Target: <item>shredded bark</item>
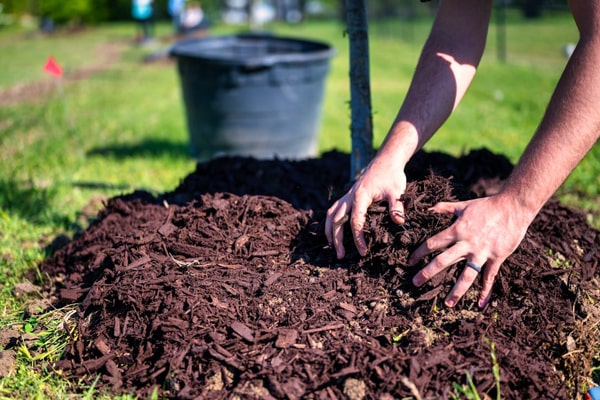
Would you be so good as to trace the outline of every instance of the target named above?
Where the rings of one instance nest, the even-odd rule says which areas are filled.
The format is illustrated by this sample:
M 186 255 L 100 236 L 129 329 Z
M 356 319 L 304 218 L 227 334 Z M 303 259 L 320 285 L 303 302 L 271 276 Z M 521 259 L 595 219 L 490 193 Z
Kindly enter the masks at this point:
M 370 247 L 368 256 L 359 257 L 346 230 L 347 258 L 337 261 L 322 232 L 326 209 L 348 188 L 349 155 L 335 152 L 305 161 L 260 161 L 244 158 L 220 158 L 201 164 L 173 191 L 156 197 L 141 191 L 110 199 L 91 226 L 39 265 L 43 274 L 52 278 L 45 288 L 57 291 L 60 305 L 78 302 L 78 334 L 55 366 L 69 377 L 91 382 L 100 374 L 97 388 L 148 397 L 156 387 L 161 397 L 174 399 L 229 398 L 334 399 L 447 398 L 471 378 L 479 393 L 496 398 L 494 367 L 498 365 L 501 396 L 506 399 L 541 398 L 574 399 L 591 368 L 590 343 L 598 343 L 597 330 L 583 334 L 584 321 L 600 317 L 591 302 L 598 301 L 599 232 L 590 227 L 582 214 L 551 199 L 538 215 L 518 249 L 503 265 L 495 284 L 492 303 L 482 311 L 476 306 L 481 283 L 477 282 L 453 310 L 445 307 L 442 301 L 465 266 L 459 262 L 419 289 L 410 284 L 412 276 L 425 264 L 408 267 L 407 256 L 426 238 L 452 224 L 453 216 L 431 214 L 427 209 L 439 201 L 462 200 L 493 193 L 513 168 L 506 159 L 483 149 L 457 158 L 441 153 L 419 153 L 407 167 L 408 186 L 404 198 L 408 222 L 402 227 L 391 222 L 385 203 L 370 207 L 365 233 Z

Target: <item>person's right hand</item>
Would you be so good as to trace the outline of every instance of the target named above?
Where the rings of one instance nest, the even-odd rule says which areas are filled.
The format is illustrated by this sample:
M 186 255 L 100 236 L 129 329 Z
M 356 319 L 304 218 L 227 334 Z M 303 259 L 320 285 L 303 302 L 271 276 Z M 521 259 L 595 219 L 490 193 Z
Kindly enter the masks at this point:
M 335 248 L 338 260 L 345 256 L 345 249 L 343 244 L 344 228 L 345 223 L 349 221 L 354 241 L 360 256 L 366 255 L 368 249 L 363 231 L 368 207 L 374 202 L 387 201 L 391 219 L 398 224 L 404 224 L 405 220 L 404 206 L 400 199 L 406 188 L 406 177 L 404 171 L 404 164 L 399 163 L 393 156 L 378 156 L 373 160 L 348 192 L 334 203 L 328 210 L 325 225 L 325 233 L 329 244 Z

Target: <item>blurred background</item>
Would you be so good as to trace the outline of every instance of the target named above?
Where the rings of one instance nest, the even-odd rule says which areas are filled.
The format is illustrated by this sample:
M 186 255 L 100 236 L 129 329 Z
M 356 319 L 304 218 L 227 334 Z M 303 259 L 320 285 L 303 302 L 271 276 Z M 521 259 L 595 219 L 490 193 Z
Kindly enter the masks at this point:
M 69 1 L 53 0 L 2 0 L 2 24 L 23 23 L 41 23 L 47 30 L 59 26 L 73 26 L 106 22 L 125 21 L 131 19 L 131 0 L 73 0 Z M 202 7 L 211 19 L 231 23 L 241 23 L 252 20 L 264 23 L 276 20 L 297 23 L 308 18 L 345 18 L 344 0 L 202 0 Z M 367 5 L 369 18 L 387 18 L 401 16 L 407 18 L 416 16 L 422 9 L 416 0 L 368 0 Z M 546 10 L 567 10 L 566 1 L 554 0 L 500 0 L 501 5 L 519 10 L 525 18 L 541 18 Z M 156 20 L 169 20 L 168 0 L 153 0 Z M 432 10 L 436 7 L 436 1 L 430 1 L 427 6 Z

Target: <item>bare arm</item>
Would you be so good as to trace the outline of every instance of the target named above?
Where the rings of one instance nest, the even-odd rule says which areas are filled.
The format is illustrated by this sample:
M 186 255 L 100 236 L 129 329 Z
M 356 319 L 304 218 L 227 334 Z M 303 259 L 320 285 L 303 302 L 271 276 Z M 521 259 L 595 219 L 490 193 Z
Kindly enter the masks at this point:
M 483 273 L 483 283 L 478 306 L 483 307 L 489 302 L 494 282 L 501 265 L 520 243 L 534 217 L 594 144 L 600 135 L 600 49 L 600 5 L 594 0 L 568 0 L 580 34 L 580 40 L 564 71 L 536 133 L 501 191 L 497 195 L 461 202 L 442 202 L 433 207 L 434 212 L 455 214 L 458 218 L 451 226 L 426 240 L 409 258 L 409 263 L 414 264 L 425 255 L 442 251 L 414 276 L 413 283 L 419 286 L 441 271 L 462 260 L 478 267 L 464 269 L 445 301 L 448 306 L 454 306 L 478 277 L 479 267 Z M 430 138 L 458 104 L 472 79 L 484 48 L 492 0 L 442 0 L 432 32 L 425 46 L 406 99 L 379 152 L 349 192 L 333 204 L 327 213 L 326 236 L 335 247 L 339 258 L 344 257 L 343 225 L 347 215 L 351 213 L 351 226 L 356 246 L 363 256 L 367 250 L 362 231 L 368 206 L 375 201 L 388 201 L 392 219 L 399 224 L 404 222 L 404 210 L 400 198 L 406 187 L 406 179 L 403 170 L 410 157 Z
M 571 0 L 570 5 L 576 23 L 580 32 L 580 39 L 555 90 L 540 126 L 525 151 L 504 189 L 505 195 L 512 196 L 521 204 L 532 220 L 544 204 L 563 182 L 597 140 L 600 134 L 600 49 L 600 4 L 594 1 L 584 0 Z
M 379 153 L 391 152 L 405 164 L 416 151 L 421 148 L 446 120 L 459 103 L 471 82 L 484 51 L 491 11 L 492 2 L 487 0 L 447 0 L 441 2 L 430 34 L 425 44 L 406 98 L 386 139 Z
M 405 101 L 380 150 L 350 191 L 332 205 L 327 214 L 325 232 L 329 242 L 335 247 L 338 259 L 346 256 L 343 244 L 343 226 L 349 215 L 355 244 L 361 255 L 366 254 L 367 248 L 362 230 L 365 222 L 367 209 L 372 202 L 387 201 L 392 219 L 399 224 L 405 223 L 403 203 L 399 199 L 404 192 L 406 183 L 403 169 L 410 158 L 434 133 L 448 117 L 460 101 L 471 81 L 484 50 L 491 11 L 492 0 L 442 0 L 429 37 L 424 47 Z
M 580 32 L 580 40 L 558 84 L 538 129 L 502 190 L 496 195 L 464 202 L 440 203 L 433 207 L 433 211 L 454 214 L 458 217 L 452 226 L 426 240 L 411 256 L 410 262 L 414 263 L 425 255 L 442 250 L 429 264 L 415 275 L 413 282 L 419 286 L 442 270 L 459 261 L 465 260 L 483 268 L 483 285 L 479 299 L 479 306 L 484 307 L 491 297 L 493 283 L 502 263 L 517 247 L 537 213 L 598 139 L 600 132 L 600 70 L 597 66 L 600 62 L 600 6 L 598 2 L 586 0 L 570 0 L 570 6 Z M 446 298 L 446 305 L 454 306 L 472 284 L 478 275 L 472 268 L 466 268 Z

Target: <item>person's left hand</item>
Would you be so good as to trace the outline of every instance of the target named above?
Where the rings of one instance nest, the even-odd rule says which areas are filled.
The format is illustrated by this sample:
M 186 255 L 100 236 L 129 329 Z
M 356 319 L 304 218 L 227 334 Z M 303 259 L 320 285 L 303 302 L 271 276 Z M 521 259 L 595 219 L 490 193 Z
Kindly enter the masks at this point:
M 509 255 L 513 253 L 523 238 L 533 218 L 509 197 L 498 194 L 493 196 L 460 202 L 440 202 L 429 210 L 438 213 L 454 214 L 458 217 L 451 226 L 426 240 L 409 257 L 409 265 L 415 265 L 421 258 L 438 250 L 443 250 L 413 277 L 413 284 L 421 286 L 439 272 L 462 260 L 466 260 L 467 264 L 456 283 L 445 299 L 445 304 L 450 307 L 455 306 L 477 278 L 480 270 L 483 274 L 483 283 L 478 303 L 480 308 L 485 307 L 491 298 L 492 287 L 501 265 Z

